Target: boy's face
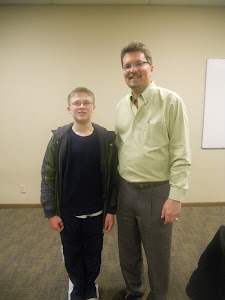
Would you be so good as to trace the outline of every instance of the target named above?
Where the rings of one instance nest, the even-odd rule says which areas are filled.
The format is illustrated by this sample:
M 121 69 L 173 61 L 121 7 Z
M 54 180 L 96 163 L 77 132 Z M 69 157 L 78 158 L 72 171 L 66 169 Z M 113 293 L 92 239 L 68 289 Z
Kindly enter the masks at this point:
M 91 119 L 92 113 L 93 113 L 95 109 L 95 104 L 94 106 L 92 97 L 85 93 L 77 93 L 79 94 L 75 94 L 70 100 L 70 105 L 68 106 L 67 107 L 68 112 L 72 115 L 75 121 L 79 123 L 86 123 L 90 121 Z

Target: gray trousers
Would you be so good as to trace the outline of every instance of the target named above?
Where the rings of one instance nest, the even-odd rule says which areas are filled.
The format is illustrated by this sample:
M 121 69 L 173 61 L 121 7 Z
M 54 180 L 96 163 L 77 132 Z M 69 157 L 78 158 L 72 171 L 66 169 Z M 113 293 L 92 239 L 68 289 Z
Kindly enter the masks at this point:
M 142 243 L 147 260 L 149 281 L 151 290 L 147 298 L 149 300 L 167 300 L 168 287 L 169 283 L 170 257 L 172 229 L 172 224 L 168 224 L 164 225 L 164 219 L 161 219 L 162 206 L 168 197 L 170 187 L 168 183 L 152 188 L 148 188 L 138 189 L 133 187 L 131 183 L 126 182 L 123 178 L 120 178 L 117 212 L 119 253 L 121 269 L 126 283 L 126 287 L 128 294 L 138 297 L 143 296 L 146 286 L 144 281 L 143 260 L 141 248 Z

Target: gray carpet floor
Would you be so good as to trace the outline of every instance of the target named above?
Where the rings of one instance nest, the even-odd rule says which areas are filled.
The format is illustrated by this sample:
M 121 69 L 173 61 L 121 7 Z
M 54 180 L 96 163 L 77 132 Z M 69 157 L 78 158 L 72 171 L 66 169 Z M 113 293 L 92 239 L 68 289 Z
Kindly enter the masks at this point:
M 68 279 L 64 266 L 61 253 L 60 237 L 58 233 L 48 228 L 47 221 L 44 219 L 43 210 L 39 208 L 0 209 L 0 284 L 0 300 L 65 300 L 67 295 Z M 217 207 L 183 207 L 179 220 L 174 224 L 172 244 L 171 270 L 169 296 L 169 300 L 183 300 L 190 299 L 186 296 L 185 289 L 192 272 L 196 269 L 198 261 L 202 253 L 214 236 L 220 225 L 225 225 L 225 206 L 219 206 Z M 120 270 L 118 254 L 117 233 L 117 226 L 115 225 L 113 231 L 105 235 L 104 240 L 104 248 L 102 256 L 102 263 L 101 272 L 97 280 L 99 286 L 100 296 L 100 300 L 110 300 L 114 294 L 125 286 Z M 146 276 L 147 281 L 147 271 Z

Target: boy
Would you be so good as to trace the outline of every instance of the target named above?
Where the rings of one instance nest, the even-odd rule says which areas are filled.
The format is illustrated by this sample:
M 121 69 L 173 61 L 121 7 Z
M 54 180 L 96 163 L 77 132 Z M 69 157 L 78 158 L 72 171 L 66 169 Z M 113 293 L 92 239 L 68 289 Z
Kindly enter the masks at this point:
M 95 99 L 93 94 L 88 88 L 78 87 L 69 94 L 67 110 L 72 115 L 74 122 L 54 130 L 53 135 L 48 145 L 42 165 L 41 202 L 50 227 L 60 232 L 66 269 L 69 276 L 69 284 L 68 299 L 76 300 L 93 299 L 98 299 L 98 289 L 95 282 L 100 270 L 103 235 L 111 230 L 114 224 L 114 216 L 116 209 L 117 186 L 116 182 L 117 154 L 115 143 L 115 134 L 98 125 L 91 122 L 91 118 L 95 108 Z

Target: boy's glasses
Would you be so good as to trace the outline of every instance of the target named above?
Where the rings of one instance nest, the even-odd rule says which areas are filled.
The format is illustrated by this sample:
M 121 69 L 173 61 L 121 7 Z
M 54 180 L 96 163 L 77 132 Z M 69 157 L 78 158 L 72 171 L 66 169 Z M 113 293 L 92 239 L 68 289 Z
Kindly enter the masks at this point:
M 70 104 L 76 107 L 80 107 L 82 105 L 85 107 L 87 107 L 93 104 L 94 103 L 87 101 L 83 101 L 85 102 L 74 102 Z

